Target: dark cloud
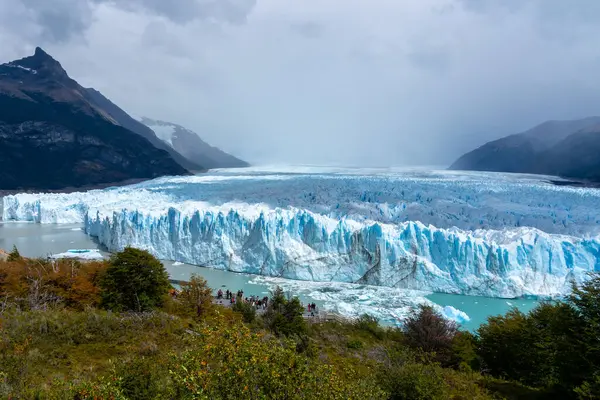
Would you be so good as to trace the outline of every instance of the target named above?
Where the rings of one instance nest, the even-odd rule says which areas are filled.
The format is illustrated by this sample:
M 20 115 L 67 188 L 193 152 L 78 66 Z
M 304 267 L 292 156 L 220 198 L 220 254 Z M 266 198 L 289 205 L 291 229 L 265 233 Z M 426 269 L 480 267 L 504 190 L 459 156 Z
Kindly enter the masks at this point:
M 197 19 L 206 20 L 212 20 L 234 24 L 239 24 L 245 22 L 246 18 L 256 4 L 256 0 L 176 0 L 172 1 L 166 0 L 92 0 L 98 3 L 109 3 L 130 11 L 145 10 L 166 17 L 176 23 L 187 23 Z
M 36 33 L 36 39 L 41 42 L 63 42 L 68 41 L 73 35 L 81 35 L 92 22 L 92 11 L 89 4 L 86 0 L 21 0 L 21 4 L 11 0 L 4 0 L 11 4 L 7 6 L 6 15 L 12 19 L 15 16 L 19 16 L 13 23 L 27 26 L 32 22 L 36 23 L 39 28 Z M 17 13 L 19 9 L 23 10 L 24 7 L 26 12 Z M 11 15 L 13 13 L 17 15 Z
M 381 164 L 448 164 L 465 151 L 494 138 L 524 130 L 547 119 L 566 119 L 600 114 L 600 23 L 600 0 L 373 0 L 369 2 L 329 0 L 0 0 L 0 59 L 5 61 L 30 54 L 40 44 L 60 61 L 71 76 L 87 86 L 94 86 L 130 113 L 179 123 L 200 133 L 208 141 L 252 162 Z
M 93 22 L 93 7 L 101 5 L 115 6 L 131 12 L 143 12 L 165 17 L 177 24 L 184 24 L 196 20 L 208 20 L 220 23 L 241 24 L 245 22 L 247 17 L 256 4 L 256 0 L 177 0 L 173 1 L 165 0 L 2 0 L 0 7 L 0 20 L 6 28 L 13 32 L 20 31 L 20 35 L 35 38 L 36 44 L 59 43 L 68 41 L 74 38 L 81 38 Z M 32 22 L 36 29 L 30 30 Z M 26 25 L 30 32 L 25 31 Z

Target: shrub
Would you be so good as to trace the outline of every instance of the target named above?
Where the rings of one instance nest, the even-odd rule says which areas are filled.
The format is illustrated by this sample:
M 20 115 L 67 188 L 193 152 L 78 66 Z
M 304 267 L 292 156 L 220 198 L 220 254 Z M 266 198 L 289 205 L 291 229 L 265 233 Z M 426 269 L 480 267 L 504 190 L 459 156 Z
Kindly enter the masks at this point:
M 237 399 L 383 399 L 384 395 L 373 382 L 353 376 L 349 370 L 347 379 L 337 374 L 328 366 L 297 353 L 293 340 L 270 338 L 260 334 L 253 334 L 244 325 L 231 327 L 221 323 L 219 327 L 206 327 L 199 332 L 198 339 L 202 345 L 195 349 L 174 356 L 170 369 L 178 398 Z
M 250 304 L 245 302 L 240 299 L 234 303 L 232 309 L 235 311 L 240 313 L 244 322 L 251 324 L 255 321 L 256 317 L 256 308 Z
M 566 302 L 543 303 L 527 314 L 512 310 L 504 316 L 492 317 L 478 329 L 479 341 L 477 352 L 483 362 L 483 367 L 494 376 L 514 380 L 533 387 L 551 389 L 553 398 L 574 398 L 575 394 L 574 389 L 586 381 L 591 382 L 593 375 L 598 369 L 598 358 L 594 358 L 598 353 L 598 335 L 586 330 L 594 324 L 594 316 L 588 322 L 584 316 L 587 306 L 594 303 L 594 282 L 575 290 L 573 296 Z M 597 301 L 600 305 L 600 297 Z
M 102 303 L 105 308 L 115 311 L 147 311 L 161 306 L 170 287 L 168 275 L 161 262 L 146 251 L 128 247 L 124 251 L 114 254 L 106 271 L 100 282 Z
M 403 330 L 406 343 L 414 349 L 419 349 L 429 353 L 436 353 L 438 361 L 445 363 L 449 362 L 453 341 L 458 331 L 458 328 L 455 322 L 445 319 L 431 307 L 423 305 L 413 311 L 403 324 Z
M 354 322 L 354 326 L 358 329 L 368 333 L 372 335 L 378 339 L 383 339 L 385 332 L 379 324 L 379 320 L 375 317 L 367 314 L 363 314 Z
M 21 309 L 44 309 L 59 304 L 66 307 L 80 310 L 90 306 L 96 306 L 100 300 L 99 277 L 108 265 L 104 262 L 87 262 L 83 263 L 73 260 L 53 260 L 21 258 L 11 262 L 0 262 L 0 294 L 11 306 L 15 306 Z
M 15 247 L 14 245 L 12 250 L 9 254 L 7 258 L 7 261 L 12 262 L 18 261 L 22 259 L 22 258 L 16 246 Z
M 454 337 L 451 346 L 451 352 L 449 364 L 453 367 L 456 367 L 461 370 L 472 370 L 476 371 L 480 370 L 480 360 L 477 354 L 478 341 L 476 336 L 467 331 L 459 331 Z
M 482 400 L 491 398 L 486 391 L 478 386 L 473 376 L 445 369 L 436 364 L 419 363 L 411 361 L 400 364 L 394 364 L 385 368 L 380 374 L 382 386 L 390 394 L 389 399 L 394 400 L 438 400 L 457 399 Z
M 161 362 L 157 359 L 142 357 L 138 357 L 126 362 L 119 362 L 113 368 L 114 384 L 125 397 L 129 400 L 139 400 L 168 398 L 169 382 L 165 380 L 169 377 L 164 370 L 160 367 Z
M 177 297 L 189 315 L 194 315 L 197 317 L 203 316 L 212 306 L 212 290 L 208 285 L 205 279 L 196 275 L 192 275 L 189 281 L 181 284 L 181 290 Z
M 290 336 L 294 335 L 299 336 L 307 334 L 307 324 L 302 315 L 304 308 L 297 297 L 293 297 L 289 299 L 285 296 L 283 290 L 278 286 L 274 291 L 268 305 L 267 310 L 264 315 L 264 320 L 267 327 L 275 334 L 281 336 Z

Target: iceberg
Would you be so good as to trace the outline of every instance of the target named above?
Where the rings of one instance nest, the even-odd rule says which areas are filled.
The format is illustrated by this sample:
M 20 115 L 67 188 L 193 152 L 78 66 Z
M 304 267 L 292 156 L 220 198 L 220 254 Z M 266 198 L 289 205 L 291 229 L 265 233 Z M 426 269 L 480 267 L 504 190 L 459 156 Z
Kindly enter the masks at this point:
M 452 306 L 446 306 L 444 307 L 443 307 L 441 312 L 444 317 L 448 319 L 456 322 L 460 324 L 470 321 L 470 317 L 464 312 Z
M 69 259 L 92 260 L 103 260 L 105 257 L 101 254 L 99 250 L 95 249 L 70 249 L 65 252 L 61 253 L 53 254 L 49 257 L 52 259 Z
M 551 185 L 546 177 L 511 174 L 457 172 L 453 171 L 313 169 L 308 167 L 298 170 L 225 170 L 189 177 L 165 177 L 129 186 L 66 194 L 21 194 L 3 197 L 3 220 L 45 223 L 82 223 L 86 232 L 113 252 L 131 246 L 142 248 L 163 259 L 232 271 L 305 281 L 348 283 L 402 289 L 510 298 L 523 296 L 556 297 L 568 293 L 572 282 L 581 282 L 589 271 L 600 271 L 600 218 L 597 209 L 600 199 L 600 190 Z

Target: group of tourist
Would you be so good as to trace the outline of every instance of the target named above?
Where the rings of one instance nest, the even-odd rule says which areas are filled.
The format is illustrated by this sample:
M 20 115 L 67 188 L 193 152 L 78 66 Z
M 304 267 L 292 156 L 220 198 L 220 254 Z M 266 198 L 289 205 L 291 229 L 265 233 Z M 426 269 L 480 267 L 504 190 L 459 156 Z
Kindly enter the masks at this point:
M 268 296 L 260 298 L 257 296 L 244 297 L 244 293 L 243 290 L 238 290 L 234 295 L 234 292 L 227 289 L 224 293 L 222 289 L 219 289 L 217 293 L 217 300 L 228 300 L 231 305 L 241 301 L 254 307 L 258 310 L 267 310 L 269 300 Z
M 225 293 L 222 289 L 218 289 L 216 298 L 218 302 L 222 304 L 223 300 L 229 301 L 230 305 L 236 304 L 238 302 L 243 302 L 250 305 L 254 307 L 258 310 L 266 310 L 268 306 L 269 302 L 269 297 L 265 296 L 261 298 L 253 295 L 248 297 L 244 297 L 244 290 L 239 290 L 235 293 L 226 288 Z M 317 306 L 314 302 L 308 304 L 306 308 L 308 314 L 314 317 L 317 312 Z

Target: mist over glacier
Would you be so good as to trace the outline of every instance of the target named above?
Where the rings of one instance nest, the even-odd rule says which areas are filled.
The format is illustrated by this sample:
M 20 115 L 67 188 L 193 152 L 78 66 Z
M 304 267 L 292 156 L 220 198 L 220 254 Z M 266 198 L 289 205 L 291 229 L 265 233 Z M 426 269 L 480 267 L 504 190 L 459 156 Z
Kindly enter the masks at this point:
M 421 170 L 318 168 L 302 168 L 283 171 L 268 169 L 225 170 L 192 177 L 166 177 L 131 186 L 68 194 L 23 194 L 4 197 L 3 219 L 52 223 L 83 222 L 87 232 L 112 251 L 131 245 L 146 249 L 161 258 L 238 272 L 302 280 L 356 283 L 439 292 L 500 297 L 538 296 L 558 296 L 567 292 L 572 281 L 582 281 L 589 271 L 600 270 L 600 220 L 595 209 L 600 202 L 600 190 L 550 185 L 546 177 L 488 173 L 467 173 Z

